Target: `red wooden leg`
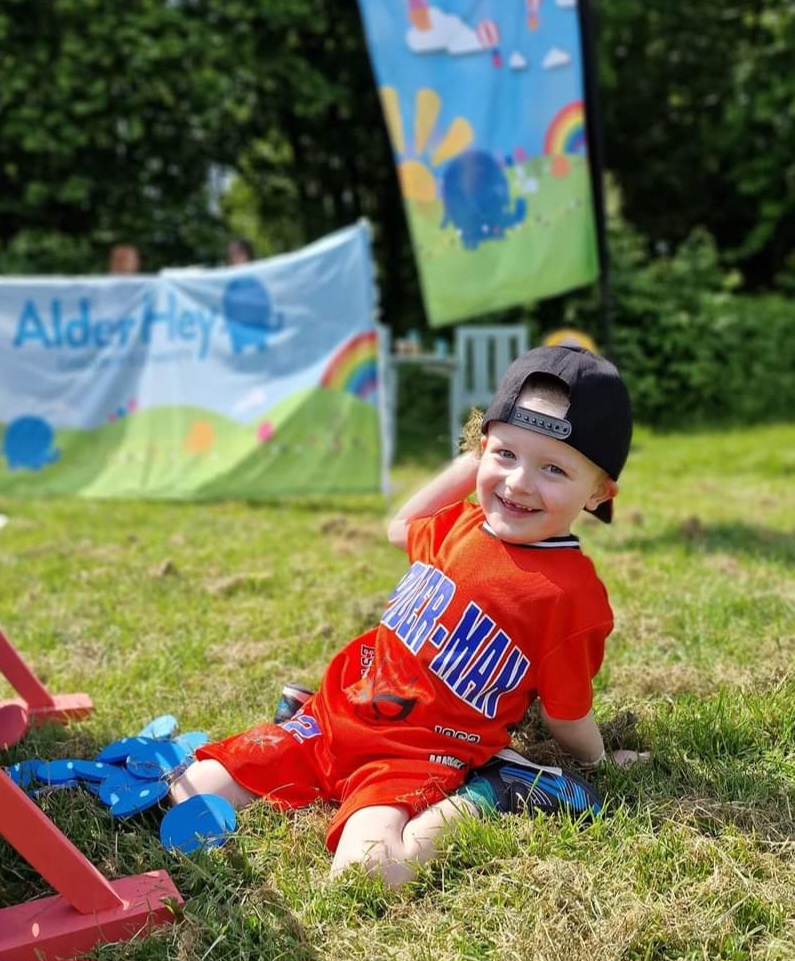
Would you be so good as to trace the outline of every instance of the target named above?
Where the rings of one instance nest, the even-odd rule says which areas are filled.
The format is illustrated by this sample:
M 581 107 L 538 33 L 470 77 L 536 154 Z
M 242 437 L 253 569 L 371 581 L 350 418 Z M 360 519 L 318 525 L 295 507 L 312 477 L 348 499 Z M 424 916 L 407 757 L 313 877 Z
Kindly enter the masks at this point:
M 28 706 L 35 708 L 50 707 L 54 705 L 54 699 L 44 686 L 30 669 L 4 634 L 0 630 L 0 670 Z
M 19 707 L 27 711 L 27 723 L 41 724 L 49 720 L 58 722 L 85 717 L 93 711 L 92 700 L 85 693 L 52 695 L 31 670 L 0 630 L 0 670 L 21 697 L 0 703 L 0 747 L 6 747 L 20 739 L 27 730 L 27 725 L 12 737 L 10 733 L 19 727 Z
M 52 961 L 88 951 L 94 944 L 115 940 L 126 940 L 148 926 L 166 923 L 174 919 L 169 902 L 182 904 L 182 899 L 166 871 L 156 871 L 109 882 L 4 772 L 0 772 L 0 833 L 59 894 L 54 897 L 43 898 L 0 910 L 0 961 Z
M 29 714 L 25 707 L 18 703 L 5 703 L 0 705 L 0 751 L 18 742 L 27 732 L 29 724 Z

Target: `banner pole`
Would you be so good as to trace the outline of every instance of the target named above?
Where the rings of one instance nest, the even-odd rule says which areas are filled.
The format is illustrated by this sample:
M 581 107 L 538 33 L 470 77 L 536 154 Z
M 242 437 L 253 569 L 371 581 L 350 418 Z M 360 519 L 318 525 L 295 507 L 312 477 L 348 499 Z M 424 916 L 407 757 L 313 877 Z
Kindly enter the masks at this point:
M 583 63 L 583 77 L 585 96 L 586 133 L 587 138 L 590 176 L 593 194 L 596 223 L 597 249 L 600 269 L 599 278 L 599 288 L 602 319 L 602 333 L 606 357 L 612 357 L 614 348 L 613 339 L 613 303 L 611 279 L 611 269 L 606 222 L 604 145 L 598 89 L 596 48 L 595 39 L 595 24 L 590 0 L 579 0 L 577 6 L 580 28 Z

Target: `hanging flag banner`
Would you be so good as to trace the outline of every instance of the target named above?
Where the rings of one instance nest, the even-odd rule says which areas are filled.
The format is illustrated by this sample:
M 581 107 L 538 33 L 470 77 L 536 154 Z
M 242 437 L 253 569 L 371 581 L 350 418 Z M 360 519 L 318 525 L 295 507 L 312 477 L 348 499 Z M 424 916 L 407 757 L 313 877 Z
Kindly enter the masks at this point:
M 17 495 L 72 494 L 95 497 L 178 498 L 266 497 L 290 494 L 378 491 L 382 486 L 374 275 L 368 226 L 361 222 L 294 253 L 231 268 L 168 270 L 157 276 L 88 278 L 21 278 L 0 280 L 0 493 Z
M 598 275 L 596 228 L 586 147 L 583 67 L 576 0 L 358 0 L 394 155 L 430 325 L 438 326 L 559 293 L 593 281 Z

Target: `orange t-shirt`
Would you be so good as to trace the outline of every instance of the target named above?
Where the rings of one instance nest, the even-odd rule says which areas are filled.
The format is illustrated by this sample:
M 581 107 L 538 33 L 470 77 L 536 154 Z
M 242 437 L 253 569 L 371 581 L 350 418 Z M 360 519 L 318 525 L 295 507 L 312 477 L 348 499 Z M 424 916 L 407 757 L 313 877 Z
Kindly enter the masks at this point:
M 536 695 L 550 716 L 559 719 L 578 719 L 588 713 L 592 704 L 592 680 L 602 664 L 605 640 L 614 625 L 606 591 L 574 535 L 521 546 L 505 544 L 488 531 L 481 508 L 466 501 L 409 524 L 408 552 L 411 566 L 395 588 L 378 627 L 350 642 L 331 662 L 311 707 L 333 756 L 364 762 L 375 758 L 398 757 L 434 760 L 458 769 L 481 765 L 510 742 L 510 728 L 519 723 Z
M 521 720 L 536 695 L 553 718 L 576 719 L 586 715 L 592 703 L 592 679 L 599 669 L 613 618 L 604 588 L 573 535 L 519 547 L 506 544 L 489 533 L 479 507 L 465 502 L 413 523 L 409 527 L 409 569 L 395 588 L 378 627 L 351 641 L 333 658 L 317 691 L 294 718 L 280 725 L 266 723 L 198 749 L 197 758 L 216 758 L 240 784 L 282 808 L 301 807 L 321 798 L 341 805 L 329 826 L 327 845 L 333 851 L 352 812 L 374 805 L 401 805 L 413 816 L 461 785 L 469 769 L 483 764 L 510 742 L 510 728 Z

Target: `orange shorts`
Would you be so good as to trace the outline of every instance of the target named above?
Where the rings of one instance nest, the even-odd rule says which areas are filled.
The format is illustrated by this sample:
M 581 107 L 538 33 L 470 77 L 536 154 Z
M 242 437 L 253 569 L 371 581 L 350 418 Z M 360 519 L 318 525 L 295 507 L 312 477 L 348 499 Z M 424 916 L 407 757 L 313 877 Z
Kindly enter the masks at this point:
M 411 817 L 455 790 L 463 781 L 466 771 L 421 758 L 391 757 L 374 757 L 372 748 L 353 751 L 349 756 L 333 756 L 326 748 L 326 740 L 314 716 L 302 713 L 280 725 L 265 723 L 220 741 L 205 745 L 196 751 L 198 759 L 212 758 L 220 762 L 238 784 L 282 810 L 300 808 L 319 800 L 340 804 L 330 823 L 326 839 L 328 850 L 335 851 L 346 820 L 357 810 L 376 805 L 404 806 Z

